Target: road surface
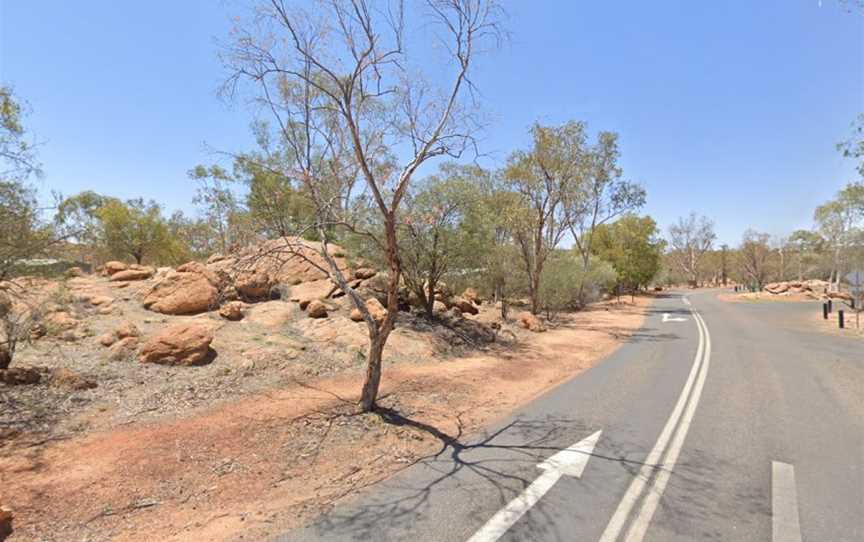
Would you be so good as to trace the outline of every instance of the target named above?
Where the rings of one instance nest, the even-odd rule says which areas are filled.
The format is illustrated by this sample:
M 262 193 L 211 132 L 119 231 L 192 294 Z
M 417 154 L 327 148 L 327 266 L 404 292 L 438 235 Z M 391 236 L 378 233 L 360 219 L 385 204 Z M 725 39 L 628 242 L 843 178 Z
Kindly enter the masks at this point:
M 547 393 L 475 439 L 452 443 L 443 434 L 444 450 L 338 507 L 308 527 L 276 538 L 280 541 L 341 540 L 490 542 L 494 540 L 675 541 L 712 540 L 792 542 L 805 541 L 864 541 L 864 350 L 859 339 L 820 334 L 808 328 L 804 311 L 819 312 L 819 304 L 775 303 L 724 303 L 713 292 L 669 294 L 653 303 L 644 327 L 605 362 Z

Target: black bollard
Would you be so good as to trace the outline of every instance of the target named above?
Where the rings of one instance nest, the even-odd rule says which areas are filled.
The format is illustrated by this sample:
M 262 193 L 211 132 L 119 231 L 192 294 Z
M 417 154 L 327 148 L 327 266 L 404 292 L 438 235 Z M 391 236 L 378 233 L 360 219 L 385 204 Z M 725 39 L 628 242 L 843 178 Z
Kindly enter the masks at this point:
M 823 319 L 828 320 L 829 314 L 828 305 L 827 303 L 823 303 Z
M 828 312 L 830 313 L 833 311 L 832 300 L 830 299 L 829 298 L 827 302 Z
M 844 311 L 842 310 L 838 310 L 838 320 L 840 330 L 845 328 Z

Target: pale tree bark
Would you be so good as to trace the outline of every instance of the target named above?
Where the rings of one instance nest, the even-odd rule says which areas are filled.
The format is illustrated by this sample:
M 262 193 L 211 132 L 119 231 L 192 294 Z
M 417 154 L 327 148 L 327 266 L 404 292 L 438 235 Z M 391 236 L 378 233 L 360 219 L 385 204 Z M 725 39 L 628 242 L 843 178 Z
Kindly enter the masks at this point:
M 327 0 L 315 4 L 312 12 L 282 0 L 259 3 L 249 26 L 241 25 L 223 56 L 232 72 L 225 88 L 232 95 L 240 83 L 251 83 L 255 99 L 276 123 L 290 165 L 284 173 L 309 190 L 317 209 L 314 227 L 326 242 L 331 231 L 341 229 L 368 236 L 381 250 L 388 270 L 386 316 L 378 323 L 371 317 L 363 299 L 350 287 L 333 259 L 323 250 L 331 278 L 347 294 L 368 325 L 369 347 L 360 404 L 364 411 L 374 410 L 381 381 L 382 354 L 398 313 L 398 293 L 402 272 L 397 233 L 399 208 L 416 171 L 428 161 L 441 156 L 457 157 L 474 148 L 473 131 L 478 128 L 471 99 L 473 86 L 469 77 L 472 60 L 487 41 L 501 38 L 498 22 L 501 12 L 494 0 L 428 0 L 425 4 L 427 19 L 448 56 L 452 71 L 449 85 L 437 92 L 422 80 L 405 49 L 406 23 L 403 1 L 373 2 L 362 0 Z M 365 195 L 380 220 L 380 231 L 359 231 L 350 216 L 341 216 L 326 186 L 327 179 L 340 179 L 344 167 L 352 168 L 365 184 Z M 399 165 L 392 149 L 397 149 L 405 161 Z

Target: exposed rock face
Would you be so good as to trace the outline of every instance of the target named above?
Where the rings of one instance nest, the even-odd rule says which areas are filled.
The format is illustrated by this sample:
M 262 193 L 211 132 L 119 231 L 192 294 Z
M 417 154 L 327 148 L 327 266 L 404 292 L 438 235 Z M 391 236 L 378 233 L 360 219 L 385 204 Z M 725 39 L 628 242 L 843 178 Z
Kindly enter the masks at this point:
M 326 305 L 322 302 L 318 300 L 312 300 L 306 308 L 307 315 L 312 318 L 325 318 L 328 316 L 327 309 Z
M 195 323 L 183 323 L 166 327 L 147 341 L 141 349 L 139 360 L 143 363 L 154 363 L 176 365 L 193 365 L 204 362 L 210 352 L 210 345 L 213 339 L 213 331 L 209 326 Z
M 303 309 L 312 301 L 317 300 L 322 300 L 328 297 L 335 289 L 335 285 L 328 279 L 323 279 L 304 283 L 290 287 L 289 300 L 298 302 Z
M 466 313 L 474 315 L 478 314 L 479 310 L 472 302 L 462 297 L 454 297 L 450 305 L 459 309 L 463 314 Z
M 126 270 L 130 267 L 126 263 L 118 261 L 110 261 L 105 263 L 102 267 L 104 275 L 108 276 L 112 276 L 117 273 Z
M 132 268 L 115 273 L 110 277 L 110 281 L 121 282 L 135 281 L 148 279 L 154 275 L 155 271 L 152 267 L 142 267 L 140 268 Z
M 832 296 L 830 291 L 829 293 L 830 283 L 820 280 L 813 279 L 804 281 L 791 281 L 770 283 L 764 286 L 765 291 L 774 295 L 805 294 L 812 294 L 812 298 L 822 295 Z
M 219 315 L 224 318 L 230 321 L 238 321 L 244 318 L 243 307 L 243 303 L 238 301 L 232 301 L 222 306 L 219 310 Z
M 273 290 L 281 284 L 293 285 L 327 278 L 327 274 L 318 267 L 327 269 L 328 265 L 320 253 L 322 247 L 321 243 L 303 240 L 298 238 L 283 238 L 269 240 L 247 248 L 234 255 L 221 257 L 208 263 L 207 268 L 213 271 L 222 271 L 227 277 L 241 298 L 251 301 L 269 299 Z M 327 248 L 341 270 L 347 273 L 348 265 L 341 248 L 332 244 Z
M 846 301 L 851 302 L 853 299 L 852 295 L 846 292 L 832 292 L 826 292 L 827 297 L 833 299 L 840 299 Z
M 152 287 L 143 299 L 143 306 L 152 311 L 173 315 L 194 314 L 207 311 L 215 308 L 219 297 L 219 280 L 216 274 L 202 264 L 195 262 L 191 262 L 180 266 L 177 270 L 168 273 Z
M 518 315 L 518 323 L 520 326 L 533 332 L 543 332 L 547 330 L 538 317 L 528 312 L 523 312 Z

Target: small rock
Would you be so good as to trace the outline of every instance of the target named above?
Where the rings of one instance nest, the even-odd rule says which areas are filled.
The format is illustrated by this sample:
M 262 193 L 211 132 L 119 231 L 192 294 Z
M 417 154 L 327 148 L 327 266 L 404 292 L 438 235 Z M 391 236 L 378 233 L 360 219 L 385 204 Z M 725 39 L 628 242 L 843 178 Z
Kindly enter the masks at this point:
M 243 303 L 238 301 L 232 301 L 225 304 L 219 309 L 219 315 L 224 318 L 230 321 L 238 321 L 244 318 L 243 307 Z
M 109 347 L 116 342 L 116 337 L 114 333 L 107 333 L 100 336 L 97 340 L 102 346 Z
M 129 266 L 123 262 L 117 261 L 110 261 L 105 263 L 102 267 L 102 271 L 104 275 L 111 276 L 119 272 L 127 270 Z
M 468 313 L 474 315 L 478 314 L 479 310 L 474 303 L 463 297 L 455 297 L 452 301 L 452 306 L 457 308 L 463 313 Z
M 139 337 L 140 333 L 139 329 L 130 321 L 123 321 L 115 330 L 115 334 L 117 338 L 122 339 L 130 337 Z
M 521 312 L 518 317 L 518 323 L 520 326 L 533 332 L 543 332 L 547 330 L 538 317 L 528 312 Z
M 477 305 L 481 305 L 482 301 L 477 291 L 472 287 L 468 287 L 470 288 L 466 288 L 462 295 L 462 297 L 471 302 Z
M 5 507 L 0 502 L 0 541 L 5 540 L 13 531 L 13 522 L 14 516 L 11 510 Z
M 364 280 L 369 279 L 377 275 L 377 270 L 370 268 L 357 268 L 354 273 L 354 278 Z
M 36 368 L 30 367 L 11 367 L 13 368 L 0 369 L 0 382 L 9 385 L 29 385 L 38 383 L 41 379 L 41 371 Z
M 167 327 L 147 341 L 142 348 L 138 359 L 143 363 L 155 363 L 175 365 L 193 365 L 203 362 L 211 352 L 210 345 L 213 339 L 213 331 L 209 326 L 195 323 L 182 323 Z
M 313 300 L 306 306 L 307 315 L 312 318 L 326 318 L 328 315 L 327 311 L 327 307 L 321 301 L 317 300 Z
M 53 371 L 49 384 L 58 387 L 63 387 L 74 390 L 82 390 L 91 389 L 97 387 L 97 383 L 95 381 L 85 377 L 76 372 L 66 368 L 58 368 Z
M 122 339 L 121 339 L 112 345 L 109 350 L 109 360 L 114 361 L 124 361 L 133 358 L 137 350 L 139 343 L 138 337 L 127 337 Z
M 94 295 L 89 297 L 89 303 L 94 306 L 101 306 L 109 304 L 113 301 L 113 298 L 106 296 L 98 295 Z
M 141 267 L 143 268 L 128 269 L 111 275 L 110 280 L 116 282 L 124 282 L 144 280 L 152 277 L 156 270 L 151 267 Z

